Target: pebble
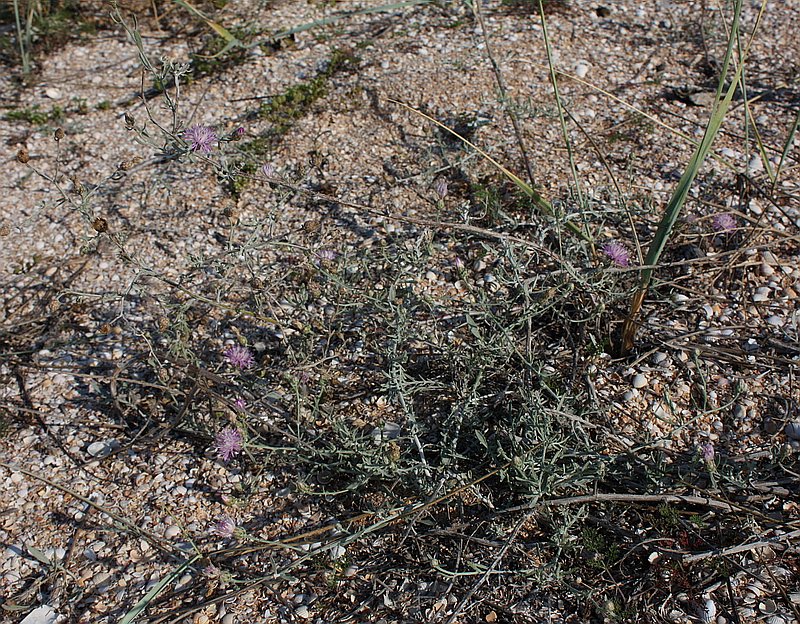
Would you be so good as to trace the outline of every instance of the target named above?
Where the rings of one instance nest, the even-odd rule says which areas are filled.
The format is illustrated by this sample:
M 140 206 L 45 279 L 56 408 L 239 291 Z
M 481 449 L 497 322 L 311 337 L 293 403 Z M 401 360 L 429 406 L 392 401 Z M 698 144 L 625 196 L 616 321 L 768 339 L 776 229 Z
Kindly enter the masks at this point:
M 752 302 L 763 302 L 768 300 L 769 296 L 770 289 L 767 287 L 759 287 L 752 296 Z
M 302 619 L 306 619 L 310 618 L 310 613 L 308 609 L 305 605 L 300 605 L 302 606 L 297 607 L 294 612 L 297 617 Z
M 787 437 L 791 440 L 800 440 L 800 421 L 794 421 L 786 424 L 784 431 Z
M 661 352 L 657 352 L 653 354 L 652 359 L 653 363 L 657 365 L 660 364 L 665 361 L 668 357 L 666 353 Z
M 581 60 L 576 64 L 575 68 L 575 72 L 576 76 L 582 79 L 587 75 L 590 69 L 590 65 L 585 61 Z
M 222 619 L 222 624 L 235 624 L 235 615 L 230 613 L 225 615 Z
M 101 458 L 107 456 L 117 448 L 119 447 L 119 442 L 111 438 L 110 440 L 98 441 L 91 443 L 87 448 L 87 453 L 93 457 Z
M 170 525 L 165 531 L 164 536 L 168 539 L 172 539 L 180 535 L 181 531 L 180 527 L 176 525 Z
M 633 388 L 640 389 L 646 386 L 648 382 L 646 376 L 640 373 L 635 375 L 632 381 Z
M 47 98 L 54 99 L 58 99 L 62 96 L 61 95 L 60 91 L 56 88 L 50 87 L 45 90 L 45 94 Z
M 772 315 L 766 319 L 766 323 L 776 327 L 780 327 L 784 325 L 784 319 L 776 315 Z

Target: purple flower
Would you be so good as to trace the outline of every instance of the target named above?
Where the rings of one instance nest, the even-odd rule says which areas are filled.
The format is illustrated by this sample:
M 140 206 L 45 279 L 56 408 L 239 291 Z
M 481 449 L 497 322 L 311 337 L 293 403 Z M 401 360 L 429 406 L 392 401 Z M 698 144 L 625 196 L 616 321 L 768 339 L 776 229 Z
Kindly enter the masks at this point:
M 321 250 L 316 253 L 320 261 L 331 262 L 335 261 L 337 256 L 336 252 L 332 250 Z
M 261 168 L 262 173 L 265 177 L 270 178 L 275 177 L 276 169 L 274 165 L 270 163 L 265 163 Z
M 715 231 L 720 232 L 729 232 L 737 228 L 737 223 L 734 217 L 728 213 L 718 213 L 713 216 L 712 221 L 712 226 Z
M 444 199 L 448 193 L 448 184 L 445 178 L 440 178 L 435 182 L 434 188 L 436 192 L 440 199 Z
M 217 578 L 221 576 L 221 570 L 217 567 L 212 564 L 209 564 L 202 569 L 202 574 L 208 578 L 212 579 Z
M 604 244 L 601 248 L 604 254 L 610 258 L 615 264 L 621 267 L 625 267 L 629 266 L 630 260 L 630 256 L 628 250 L 620 242 L 612 241 Z
M 235 136 L 240 138 L 241 137 L 245 134 L 245 130 L 244 127 L 239 127 L 235 130 L 234 134 Z
M 254 362 L 254 357 L 248 348 L 237 345 L 233 345 L 226 350 L 224 354 L 230 364 L 241 369 L 247 369 L 253 366 Z
M 212 529 L 211 533 L 222 538 L 228 538 L 233 537 L 237 529 L 237 526 L 234 520 L 228 516 L 224 516 L 219 518 Z
M 700 451 L 702 458 L 705 462 L 709 463 L 713 461 L 715 456 L 715 451 L 713 443 L 708 442 L 700 446 Z
M 217 433 L 215 440 L 215 448 L 217 455 L 221 461 L 228 462 L 235 456 L 242 451 L 244 440 L 242 433 L 234 427 L 226 427 Z
M 234 405 L 236 409 L 240 410 L 244 410 L 246 406 L 246 402 L 242 399 L 238 398 L 234 401 Z
M 213 145 L 218 139 L 214 130 L 208 126 L 198 125 L 194 125 L 183 132 L 183 137 L 189 144 L 189 146 L 192 151 L 208 153 L 212 151 Z

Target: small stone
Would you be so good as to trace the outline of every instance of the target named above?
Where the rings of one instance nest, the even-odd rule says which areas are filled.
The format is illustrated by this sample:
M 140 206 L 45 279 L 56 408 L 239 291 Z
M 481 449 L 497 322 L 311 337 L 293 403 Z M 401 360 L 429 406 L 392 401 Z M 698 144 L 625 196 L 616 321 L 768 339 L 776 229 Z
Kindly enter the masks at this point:
M 574 70 L 577 77 L 583 79 L 588 73 L 590 69 L 590 65 L 585 61 L 581 60 L 576 65 Z
M 776 315 L 772 315 L 766 319 L 766 323 L 776 327 L 780 327 L 784 325 L 784 319 Z
M 348 578 L 355 576 L 358 572 L 358 568 L 354 565 L 351 565 L 346 568 L 344 572 L 344 576 Z M 797 595 L 800 596 L 800 594 Z
M 176 525 L 170 525 L 165 531 L 164 536 L 168 539 L 172 539 L 180 535 L 181 531 L 180 527 Z
M 648 385 L 648 380 L 644 374 L 638 373 L 640 374 L 635 375 L 632 381 L 633 388 L 639 389 L 643 388 Z
M 90 444 L 87 448 L 87 452 L 90 456 L 98 458 L 106 457 L 117 448 L 119 447 L 119 443 L 116 440 L 112 439 L 111 440 L 97 441 Z
M 763 302 L 768 300 L 770 291 L 768 287 L 759 287 L 752 296 L 752 302 Z
M 61 96 L 60 92 L 57 88 L 50 87 L 45 90 L 45 96 L 51 99 L 59 99 Z
M 787 437 L 791 440 L 800 440 L 800 421 L 796 421 L 794 422 L 790 422 L 785 425 L 784 431 Z
M 660 364 L 665 361 L 668 357 L 666 353 L 662 352 L 657 352 L 653 354 L 652 359 L 653 363 L 657 365 Z
M 747 171 L 748 175 L 754 175 L 763 171 L 763 163 L 761 159 L 760 155 L 756 154 L 750 160 L 747 165 Z
M 302 619 L 306 619 L 310 618 L 310 613 L 308 609 L 305 605 L 301 605 L 295 609 L 294 613 L 297 617 Z
M 222 619 L 222 624 L 235 624 L 235 615 L 230 613 L 225 615 Z
M 330 556 L 332 560 L 338 559 L 344 556 L 346 552 L 345 546 L 337 545 L 332 548 L 330 552 Z
M 762 276 L 767 277 L 771 276 L 774 274 L 774 270 L 770 265 L 765 262 L 763 262 L 760 266 L 760 272 Z

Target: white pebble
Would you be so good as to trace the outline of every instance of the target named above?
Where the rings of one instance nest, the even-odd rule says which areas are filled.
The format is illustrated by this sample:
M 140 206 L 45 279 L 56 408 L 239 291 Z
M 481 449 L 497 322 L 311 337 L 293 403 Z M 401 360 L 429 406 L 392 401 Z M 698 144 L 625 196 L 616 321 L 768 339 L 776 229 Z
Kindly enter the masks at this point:
M 769 324 L 776 327 L 781 327 L 784 323 L 784 319 L 778 316 L 773 315 L 767 318 L 766 321 Z
M 633 388 L 640 389 L 646 386 L 648 382 L 646 376 L 640 373 L 634 376 L 632 382 Z
M 164 534 L 165 538 L 170 539 L 177 537 L 181 532 L 181 528 L 176 525 L 171 525 L 166 529 Z
M 586 61 L 579 61 L 576 65 L 574 70 L 577 77 L 581 78 L 581 79 L 585 77 L 589 72 L 590 66 Z

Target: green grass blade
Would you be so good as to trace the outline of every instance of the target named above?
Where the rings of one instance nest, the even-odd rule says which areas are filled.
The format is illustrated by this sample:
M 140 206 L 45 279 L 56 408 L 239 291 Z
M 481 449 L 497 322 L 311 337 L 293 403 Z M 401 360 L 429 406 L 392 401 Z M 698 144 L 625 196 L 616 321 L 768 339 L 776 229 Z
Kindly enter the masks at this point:
M 779 162 L 776 168 L 775 175 L 772 185 L 772 191 L 774 192 L 776 186 L 784 165 L 784 163 L 789 153 L 793 146 L 793 141 L 798 129 L 800 128 L 800 108 L 798 108 L 797 114 L 793 125 L 786 140 Z
M 743 0 L 737 0 L 734 7 L 733 23 L 715 97 L 715 105 L 701 141 L 693 154 L 668 203 L 645 259 L 645 268 L 641 271 L 639 288 L 633 298 L 630 311 L 624 325 L 622 351 L 627 352 L 632 348 L 635 331 L 635 318 L 639 311 L 649 286 L 652 276 L 693 183 L 720 129 L 722 123 L 729 110 L 735 91 L 741 80 L 747 56 L 766 4 L 766 0 L 762 0 L 761 10 L 758 14 L 750 41 L 742 54 L 735 72 L 724 96 L 720 101 L 720 97 L 725 87 L 725 81 L 732 61 L 739 30 L 740 19 Z
M 142 599 L 137 602 L 134 606 L 119 622 L 119 624 L 129 624 L 135 620 L 168 584 L 174 580 L 190 565 L 200 558 L 200 555 L 196 555 L 182 564 L 148 591 Z
M 221 37 L 225 40 L 226 44 L 223 50 L 208 58 L 214 58 L 220 56 L 226 52 L 231 48 L 243 45 L 241 41 L 220 24 L 214 21 L 201 11 L 185 0 L 172 0 L 177 4 L 185 8 L 190 12 L 201 19 Z

